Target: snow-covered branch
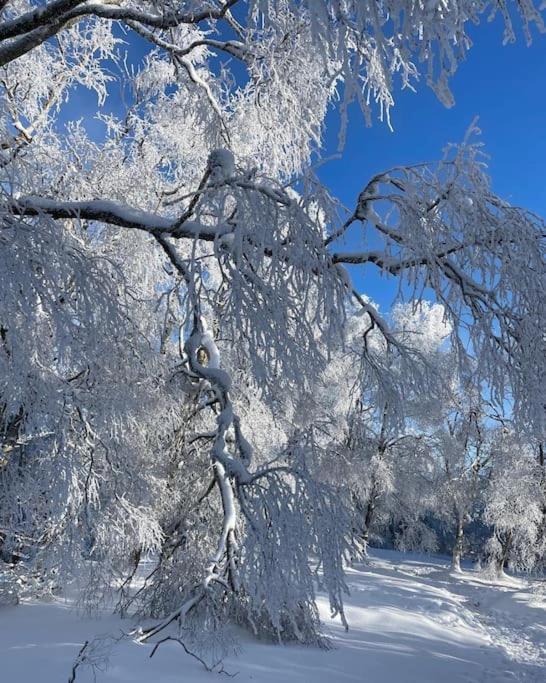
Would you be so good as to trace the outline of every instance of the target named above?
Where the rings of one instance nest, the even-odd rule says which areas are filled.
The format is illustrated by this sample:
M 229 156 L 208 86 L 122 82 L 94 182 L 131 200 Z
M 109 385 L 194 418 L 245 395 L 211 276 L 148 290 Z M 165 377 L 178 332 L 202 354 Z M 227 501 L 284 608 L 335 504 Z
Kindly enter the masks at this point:
M 175 10 L 167 6 L 162 13 L 129 6 L 122 6 L 122 2 L 86 2 L 82 0 L 55 0 L 41 7 L 29 11 L 4 22 L 0 27 L 0 67 L 24 55 L 64 29 L 69 27 L 76 21 L 89 17 L 94 17 L 111 21 L 140 24 L 145 27 L 165 30 L 183 25 L 197 25 L 202 22 L 222 19 L 226 14 L 239 0 L 228 0 L 220 5 L 212 5 L 201 11 L 187 13 Z M 1 42 L 11 40 L 5 44 Z
M 56 219 L 77 219 L 100 222 L 127 228 L 139 230 L 153 234 L 165 234 L 177 239 L 201 239 L 207 241 L 212 241 L 230 232 L 231 228 L 227 225 L 212 228 L 192 220 L 170 219 L 133 208 L 118 202 L 107 200 L 75 201 L 60 201 L 37 197 L 24 197 L 13 201 L 10 206 L 10 210 L 14 215 L 27 216 L 37 216 L 44 214 Z

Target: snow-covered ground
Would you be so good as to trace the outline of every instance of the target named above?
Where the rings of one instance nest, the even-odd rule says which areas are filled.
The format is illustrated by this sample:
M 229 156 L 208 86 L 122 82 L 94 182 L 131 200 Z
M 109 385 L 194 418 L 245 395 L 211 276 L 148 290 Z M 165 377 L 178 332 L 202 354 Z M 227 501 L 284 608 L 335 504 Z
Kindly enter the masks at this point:
M 254 641 L 247 635 L 241 636 L 239 654 L 227 657 L 223 665 L 225 673 L 236 674 L 236 681 L 304 683 L 364 681 L 368 683 L 483 683 L 546 682 L 546 582 L 511 579 L 495 583 L 469 569 L 459 576 L 453 576 L 442 559 L 387 551 L 373 551 L 369 565 L 349 570 L 348 576 L 351 594 L 347 601 L 348 633 L 338 623 L 329 620 L 326 600 L 319 604 L 333 648 L 326 650 L 292 645 L 278 646 Z M 68 680 L 73 662 L 83 642 L 100 634 L 117 635 L 129 628 L 128 624 L 108 615 L 97 619 L 81 618 L 66 600 L 46 603 L 30 603 L 0 609 L 0 681 L 24 683 L 62 683 Z M 222 674 L 206 672 L 199 662 L 184 653 L 177 643 L 169 642 L 162 645 L 153 658 L 148 658 L 152 648 L 124 641 L 114 647 L 107 670 L 95 671 L 97 683 L 156 683 L 206 682 L 228 679 Z M 92 682 L 94 673 L 81 667 L 77 673 L 76 683 Z

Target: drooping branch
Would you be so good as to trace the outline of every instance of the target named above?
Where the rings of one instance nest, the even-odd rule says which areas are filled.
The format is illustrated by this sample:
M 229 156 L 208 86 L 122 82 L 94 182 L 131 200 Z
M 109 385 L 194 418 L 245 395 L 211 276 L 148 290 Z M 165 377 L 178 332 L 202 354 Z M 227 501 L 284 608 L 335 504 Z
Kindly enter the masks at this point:
M 182 621 L 205 597 L 213 584 L 219 584 L 226 590 L 237 590 L 237 580 L 235 563 L 237 516 L 236 500 L 232 479 L 244 481 L 251 478 L 245 464 L 228 453 L 226 447 L 226 435 L 236 420 L 229 394 L 231 381 L 227 372 L 219 368 L 219 354 L 215 343 L 198 311 L 199 303 L 195 301 L 196 313 L 194 317 L 194 326 L 185 346 L 188 368 L 194 377 L 198 377 L 203 382 L 207 382 L 216 399 L 215 404 L 219 406 L 219 412 L 216 417 L 217 426 L 214 433 L 210 456 L 214 472 L 214 478 L 220 494 L 223 515 L 222 526 L 218 539 L 215 552 L 206 568 L 201 582 L 193 588 L 191 596 L 169 615 L 151 628 L 139 632 L 137 637 L 140 642 L 145 642 L 160 633 L 176 620 Z M 248 444 L 242 438 L 239 426 L 235 430 L 236 443 L 243 443 L 245 457 L 249 457 Z M 200 349 L 205 349 L 208 360 L 207 366 L 200 361 Z M 177 265 L 177 260 L 173 259 L 173 265 Z
M 68 202 L 29 197 L 11 201 L 10 211 L 21 216 L 44 213 L 55 218 L 82 218 L 145 231 L 157 237 L 215 242 L 215 256 L 237 292 L 261 300 L 261 291 L 267 297 L 269 274 L 277 275 L 277 265 L 292 269 L 295 274 L 308 270 L 309 281 L 318 283 L 332 265 L 339 265 L 338 279 L 344 280 L 346 294 L 353 290 L 342 265 L 372 264 L 390 275 L 406 278 L 414 287 L 432 287 L 455 323 L 454 331 L 471 317 L 473 349 L 488 349 L 483 359 L 491 372 L 506 362 L 516 382 L 523 364 L 531 363 L 533 348 L 522 349 L 523 328 L 541 316 L 540 282 L 544 269 L 543 253 L 544 223 L 536 216 L 507 204 L 493 194 L 472 146 L 464 144 L 438 165 L 427 164 L 395 169 L 377 176 L 360 197 L 354 218 L 372 226 L 383 240 L 385 248 L 371 251 L 331 252 L 340 232 L 334 229 L 336 240 L 313 242 L 314 236 L 304 237 L 300 230 L 289 237 L 282 225 L 296 220 L 305 224 L 309 218 L 286 193 L 274 185 L 235 173 L 232 154 L 213 153 L 205 174 L 189 205 L 178 218 L 167 218 L 144 212 L 110 201 Z M 253 213 L 260 195 L 264 211 L 274 211 L 279 224 L 279 234 L 269 233 L 260 237 L 243 226 L 242 207 L 246 202 Z M 194 217 L 216 192 L 229 193 L 240 207 L 225 218 L 217 217 L 216 226 L 208 218 L 205 224 Z M 360 303 L 390 344 L 388 326 L 378 321 L 376 312 L 363 299 Z M 235 259 L 231 251 L 236 241 L 243 239 L 246 252 Z M 381 219 L 373 205 L 387 206 L 388 217 Z M 396 190 L 392 193 L 377 193 L 382 183 Z M 292 307 L 295 298 L 290 293 L 286 303 Z M 300 260 L 304 251 L 313 260 Z M 214 167 L 216 155 L 221 163 L 216 171 Z M 507 378 L 498 375 L 499 386 Z M 252 212 L 246 222 L 256 220 Z M 523 272 L 516 263 L 524 264 Z
M 525 421 L 541 422 L 544 418 L 541 398 L 528 388 L 535 385 L 533 368 L 539 365 L 544 342 L 538 331 L 543 324 L 544 311 L 545 247 L 546 227 L 542 219 L 528 211 L 511 206 L 492 192 L 477 145 L 471 144 L 468 137 L 461 146 L 451 146 L 440 163 L 396 168 L 375 177 L 360 195 L 357 208 L 348 222 L 357 220 L 383 242 L 384 248 L 364 251 L 334 251 L 332 261 L 337 264 L 360 265 L 370 264 L 405 283 L 418 299 L 427 288 L 431 288 L 453 325 L 452 338 L 464 365 L 472 355 L 484 375 L 484 380 L 493 386 L 499 402 L 508 390 L 513 392 L 515 412 Z M 333 230 L 330 248 L 343 236 L 344 230 Z M 532 344 L 525 342 L 526 337 L 534 340 Z

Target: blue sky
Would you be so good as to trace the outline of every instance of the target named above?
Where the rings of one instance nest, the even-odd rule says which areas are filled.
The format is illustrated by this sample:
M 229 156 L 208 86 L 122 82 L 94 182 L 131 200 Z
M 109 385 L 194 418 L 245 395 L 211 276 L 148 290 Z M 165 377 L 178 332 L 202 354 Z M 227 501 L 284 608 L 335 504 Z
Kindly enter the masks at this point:
M 537 34 L 531 46 L 527 47 L 521 34 L 518 43 L 502 46 L 502 22 L 497 20 L 491 24 L 484 23 L 470 31 L 475 43 L 450 83 L 457 103 L 450 109 L 445 108 L 422 80 L 415 94 L 408 90 L 396 93 L 396 103 L 391 115 L 394 132 L 377 120 L 371 128 L 366 128 L 358 111 L 353 109 L 343 160 L 330 162 L 321 175 L 343 200 L 351 203 L 370 176 L 395 164 L 409 163 L 438 158 L 445 142 L 459 142 L 473 119 L 477 114 L 487 152 L 491 155 L 490 170 L 496 191 L 507 199 L 541 213 L 546 213 L 545 167 L 546 157 L 546 35 Z M 335 115 L 330 115 L 327 136 L 328 145 L 333 149 L 337 142 L 337 121 Z

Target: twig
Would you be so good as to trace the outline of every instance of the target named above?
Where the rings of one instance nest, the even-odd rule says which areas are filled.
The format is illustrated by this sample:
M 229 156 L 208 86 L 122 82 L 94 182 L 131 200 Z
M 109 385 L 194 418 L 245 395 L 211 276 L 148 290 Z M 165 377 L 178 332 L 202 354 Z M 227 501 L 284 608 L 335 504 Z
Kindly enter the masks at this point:
M 168 641 L 173 641 L 179 643 L 186 653 L 202 664 L 206 671 L 220 673 L 228 676 L 229 677 L 235 677 L 239 672 L 230 673 L 224 669 L 221 659 L 209 666 L 207 662 L 194 652 L 189 649 L 182 639 L 172 636 L 167 636 L 155 643 L 155 644 L 149 656 L 151 658 L 154 656 L 160 645 Z

